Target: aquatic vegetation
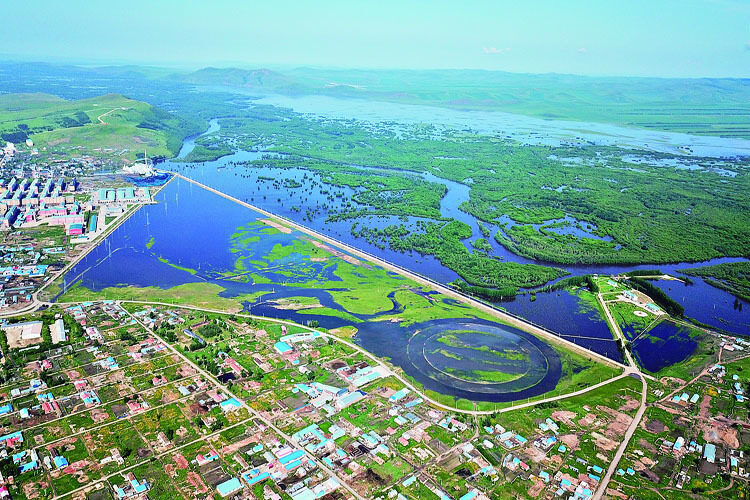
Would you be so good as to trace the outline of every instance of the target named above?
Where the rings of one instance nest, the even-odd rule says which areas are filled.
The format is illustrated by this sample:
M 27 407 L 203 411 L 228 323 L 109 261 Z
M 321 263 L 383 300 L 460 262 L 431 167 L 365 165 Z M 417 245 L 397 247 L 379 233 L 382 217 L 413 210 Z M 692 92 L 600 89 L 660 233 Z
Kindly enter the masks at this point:
M 514 381 L 523 376 L 523 374 L 510 374 L 497 370 L 473 370 L 467 371 L 454 368 L 445 368 L 446 372 L 459 378 L 465 379 L 480 383 L 486 382 L 489 383 L 502 383 Z
M 540 286 L 567 273 L 559 269 L 540 265 L 505 262 L 490 258 L 481 253 L 470 253 L 461 241 L 471 236 L 471 229 L 464 223 L 455 220 L 445 223 L 417 221 L 418 231 L 410 232 L 404 228 L 389 226 L 382 230 L 364 227 L 359 229 L 354 235 L 375 234 L 387 239 L 391 248 L 400 251 L 414 251 L 424 255 L 434 255 L 442 264 L 458 273 L 470 287 L 463 286 L 459 282 L 456 286 L 471 293 L 489 298 L 514 296 L 522 288 Z
M 185 271 L 193 275 L 197 275 L 197 270 L 175 264 L 162 257 L 158 257 L 159 261 L 179 270 Z
M 357 329 L 355 340 L 372 352 L 390 358 L 392 363 L 417 378 L 425 388 L 476 400 L 507 401 L 542 394 L 571 383 L 574 373 L 562 374 L 559 359 L 569 352 L 561 346 L 554 347 L 538 337 L 499 323 L 494 316 L 445 296 L 391 271 L 332 247 L 296 231 L 282 232 L 259 221 L 262 216 L 201 189 L 187 189 L 183 181 L 174 181 L 160 195 L 162 201 L 180 194 L 179 210 L 158 205 L 145 206 L 109 236 L 116 250 L 109 252 L 105 246 L 95 250 L 68 272 L 77 280 L 59 297 L 59 301 L 115 298 L 201 305 L 210 309 L 233 311 L 244 310 L 257 315 L 282 318 L 332 329 L 355 325 Z M 422 334 L 446 330 L 458 337 L 459 348 L 428 339 L 424 350 L 419 344 Z M 454 368 L 467 374 L 457 389 L 445 382 L 445 368 Z M 208 219 L 195 216 L 210 207 L 222 206 L 222 218 Z M 579 359 L 580 370 L 597 370 L 597 362 Z M 419 353 L 426 352 L 429 359 L 409 361 L 412 347 Z M 180 228 L 180 241 L 165 236 Z M 437 362 L 440 370 L 433 373 L 426 367 Z M 151 235 L 142 230 L 148 218 Z M 198 253 L 193 241 L 202 241 Z M 153 237 L 154 243 L 150 249 L 144 248 Z M 204 236 L 209 229 L 213 237 L 207 240 Z M 139 274 L 127 271 L 138 267 Z M 508 376 L 484 372 L 502 372 Z
M 60 298 L 60 302 L 83 302 L 93 300 L 118 300 L 151 301 L 179 305 L 191 305 L 230 312 L 240 312 L 243 308 L 243 301 L 253 300 L 261 294 L 258 293 L 249 293 L 232 297 L 225 297 L 221 295 L 226 289 L 215 283 L 187 283 L 166 288 L 156 286 L 144 287 L 128 286 L 108 287 L 97 290 L 92 290 L 78 283 L 68 289 Z
M 642 368 L 652 373 L 656 373 L 665 368 L 678 363 L 690 357 L 697 350 L 700 340 L 700 333 L 696 330 L 668 321 L 662 321 L 632 344 L 632 352 Z
M 465 331 L 447 331 L 436 337 L 437 341 L 451 347 L 474 350 L 482 353 L 486 353 L 501 359 L 520 361 L 528 361 L 528 353 L 514 349 L 505 348 L 500 350 L 494 349 L 486 345 L 481 345 L 477 346 L 468 344 L 461 340 L 461 335 L 469 334 L 476 335 L 485 335 L 492 336 L 487 332 L 463 330 Z

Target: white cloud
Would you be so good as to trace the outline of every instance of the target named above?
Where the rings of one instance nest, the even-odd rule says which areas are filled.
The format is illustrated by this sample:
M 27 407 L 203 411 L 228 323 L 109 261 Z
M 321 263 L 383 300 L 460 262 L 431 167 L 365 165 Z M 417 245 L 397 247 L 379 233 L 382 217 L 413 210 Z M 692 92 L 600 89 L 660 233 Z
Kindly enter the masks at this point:
M 486 54 L 497 54 L 506 53 L 510 51 L 512 49 L 508 48 L 507 48 L 485 47 L 483 47 L 483 52 Z
M 587 53 L 587 51 L 588 51 L 586 47 L 581 47 L 577 49 L 578 54 L 579 53 Z

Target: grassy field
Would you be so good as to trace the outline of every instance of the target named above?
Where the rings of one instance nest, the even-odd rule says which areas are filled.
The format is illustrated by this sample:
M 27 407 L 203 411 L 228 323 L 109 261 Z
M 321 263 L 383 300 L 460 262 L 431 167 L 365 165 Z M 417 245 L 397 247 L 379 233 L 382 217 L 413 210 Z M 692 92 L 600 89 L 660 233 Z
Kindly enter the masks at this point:
M 562 410 L 574 412 L 579 417 L 585 416 L 587 412 L 583 407 L 593 408 L 597 405 L 604 405 L 617 407 L 622 404 L 621 397 L 638 397 L 641 387 L 641 383 L 632 377 L 626 377 L 580 396 L 576 396 L 557 402 L 538 405 L 532 408 L 511 411 L 492 418 L 492 423 L 499 423 L 507 428 L 511 428 L 523 435 L 531 435 L 538 429 L 537 424 L 547 418 L 556 410 Z
M 327 186 L 356 190 L 351 199 L 358 204 L 328 212 L 328 220 L 352 222 L 351 234 L 373 244 L 402 252 L 433 255 L 472 285 L 498 290 L 537 286 L 559 276 L 553 269 L 490 259 L 480 251 L 469 252 L 461 242 L 471 235 L 471 229 L 461 221 L 446 221 L 437 210 L 445 187 L 440 183 L 426 181 L 414 173 L 429 174 L 469 186 L 469 199 L 458 207 L 483 222 L 485 240 L 489 236 L 512 252 L 539 261 L 564 264 L 634 264 L 705 260 L 716 257 L 748 255 L 750 234 L 746 226 L 736 223 L 736 216 L 746 217 L 750 210 L 746 193 L 750 186 L 748 160 L 739 159 L 717 164 L 714 159 L 695 157 L 688 160 L 697 167 L 683 168 L 684 156 L 606 146 L 531 146 L 488 135 L 455 131 L 444 132 L 428 126 L 410 126 L 397 141 L 386 123 L 364 126 L 332 120 L 323 121 L 270 106 L 258 106 L 236 118 L 221 120 L 221 130 L 211 135 L 214 140 L 245 150 L 263 146 L 268 137 L 274 137 L 272 150 L 289 156 L 247 162 L 246 167 L 302 168 L 318 174 Z M 384 228 L 371 227 L 363 217 L 380 215 L 425 217 L 415 223 L 394 222 Z
M 157 287 L 111 287 L 96 291 L 91 290 L 78 284 L 71 287 L 60 297 L 59 302 L 81 302 L 91 300 L 123 300 L 163 302 L 178 305 L 188 305 L 229 312 L 237 312 L 242 310 L 242 301 L 251 300 L 260 294 L 245 295 L 229 298 L 222 297 L 218 294 L 225 290 L 221 286 L 210 283 L 189 283 L 165 289 Z
M 614 319 L 619 325 L 621 329 L 628 339 L 631 340 L 639 335 L 657 319 L 653 314 L 647 313 L 644 309 L 627 302 L 612 302 L 607 305 Z M 639 311 L 647 315 L 644 317 L 638 316 L 633 312 Z
M 316 245 L 306 237 L 281 235 L 278 230 L 256 226 L 245 225 L 226 237 L 232 257 L 228 262 L 236 269 L 219 270 L 223 280 L 244 276 L 248 273 L 259 274 L 267 268 L 283 268 L 283 274 L 268 274 L 267 281 L 282 286 L 279 281 L 294 275 L 293 285 L 302 289 L 316 289 L 328 291 L 336 305 L 336 309 L 316 307 L 309 310 L 310 314 L 334 315 L 346 319 L 353 326 L 362 325 L 363 321 L 396 322 L 405 327 L 434 319 L 452 319 L 477 318 L 502 323 L 497 318 L 474 307 L 451 300 L 442 294 L 430 293 L 430 289 L 375 265 L 339 256 L 338 251 Z M 61 298 L 61 302 L 74 302 L 100 299 L 166 302 L 172 304 L 183 304 L 230 312 L 240 311 L 243 301 L 251 301 L 261 295 L 248 283 L 248 294 L 230 298 L 219 296 L 226 290 L 219 282 L 185 283 L 171 288 L 125 286 L 105 288 L 99 291 L 90 290 L 78 284 L 71 287 Z M 563 366 L 560 382 L 550 395 L 573 391 L 615 375 L 618 370 L 602 365 L 590 358 L 570 351 L 562 345 L 554 343 L 553 347 L 561 358 Z M 505 382 L 517 376 L 497 372 L 477 372 L 459 374 L 471 379 L 489 382 Z M 297 307 L 318 305 L 321 301 L 301 295 L 286 300 L 286 306 Z M 437 399 L 453 406 L 471 408 L 473 403 L 430 393 Z M 521 360 L 524 356 L 520 351 L 493 351 L 499 359 Z M 275 238 L 271 247 L 262 254 L 255 254 L 260 243 L 256 235 L 261 238 Z M 150 258 L 166 261 L 155 252 L 159 246 L 144 238 L 143 246 L 152 245 Z M 191 281 L 202 274 L 191 269 L 176 267 L 185 273 L 185 279 Z M 385 312 L 375 318 L 361 318 L 365 316 Z M 244 268 L 251 262 L 256 262 L 254 269 Z M 253 260 L 240 260 L 250 256 Z M 481 408 L 494 406 L 481 404 Z

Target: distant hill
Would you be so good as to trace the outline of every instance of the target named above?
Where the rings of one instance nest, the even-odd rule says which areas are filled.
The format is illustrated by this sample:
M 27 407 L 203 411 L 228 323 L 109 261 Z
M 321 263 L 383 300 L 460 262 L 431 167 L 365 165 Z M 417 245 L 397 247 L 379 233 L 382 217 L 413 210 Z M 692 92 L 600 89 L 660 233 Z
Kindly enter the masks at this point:
M 118 154 L 124 159 L 132 160 L 146 148 L 152 157 L 173 157 L 179 150 L 183 137 L 197 131 L 199 126 L 143 102 L 130 99 L 118 94 L 109 94 L 98 97 L 72 101 L 47 94 L 36 93 L 32 94 L 0 94 L 0 137 L 5 141 L 20 143 L 31 137 L 38 149 L 51 148 L 90 153 L 98 149 L 109 150 Z
M 695 134 L 750 138 L 750 79 L 676 79 L 620 77 L 594 77 L 558 74 L 519 74 L 496 71 L 470 70 L 347 70 L 299 68 L 282 72 L 264 69 L 248 70 L 233 68 L 206 68 L 195 72 L 171 77 L 180 81 L 201 85 L 218 85 L 247 88 L 261 92 L 289 94 L 316 94 L 438 106 L 471 110 L 496 110 L 552 119 L 601 122 Z
M 268 69 L 247 70 L 236 68 L 217 68 L 209 67 L 187 74 L 174 74 L 171 78 L 183 82 L 204 85 L 223 86 L 247 88 L 269 92 L 282 92 L 297 93 L 306 90 L 293 78 Z

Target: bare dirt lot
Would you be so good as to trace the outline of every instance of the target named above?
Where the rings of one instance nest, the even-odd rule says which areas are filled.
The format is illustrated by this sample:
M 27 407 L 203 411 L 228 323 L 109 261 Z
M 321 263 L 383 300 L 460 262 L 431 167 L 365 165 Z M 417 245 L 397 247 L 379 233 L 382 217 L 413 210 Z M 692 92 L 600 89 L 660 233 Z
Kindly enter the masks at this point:
M 23 327 L 14 326 L 13 324 L 3 328 L 6 335 L 9 348 L 21 348 L 40 343 L 42 342 L 41 334 L 38 338 L 32 339 L 22 339 L 21 336 L 23 331 Z
M 285 234 L 290 234 L 292 231 L 292 229 L 288 227 L 269 218 L 265 218 L 267 219 L 261 219 L 261 222 L 265 223 L 265 224 L 274 228 Z

